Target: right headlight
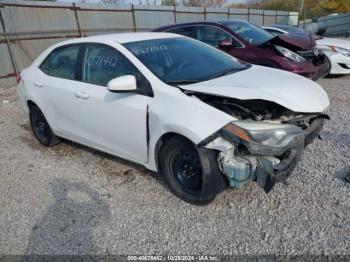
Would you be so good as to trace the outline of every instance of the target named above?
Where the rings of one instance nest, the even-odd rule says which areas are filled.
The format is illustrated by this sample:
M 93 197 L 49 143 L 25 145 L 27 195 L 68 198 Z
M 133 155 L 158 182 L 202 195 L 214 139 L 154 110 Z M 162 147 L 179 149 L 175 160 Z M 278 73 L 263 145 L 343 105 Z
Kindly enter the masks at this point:
M 296 126 L 287 124 L 278 124 L 268 123 L 262 122 L 258 123 L 254 121 L 247 121 L 238 121 L 232 122 L 227 125 L 223 128 L 224 132 L 225 132 L 239 138 L 247 147 L 253 153 L 264 155 L 272 155 L 282 153 L 289 147 L 304 138 L 304 131 L 300 128 Z
M 305 62 L 306 60 L 305 58 L 290 50 L 281 46 L 275 45 L 276 50 L 284 56 L 288 58 L 293 61 L 298 62 Z

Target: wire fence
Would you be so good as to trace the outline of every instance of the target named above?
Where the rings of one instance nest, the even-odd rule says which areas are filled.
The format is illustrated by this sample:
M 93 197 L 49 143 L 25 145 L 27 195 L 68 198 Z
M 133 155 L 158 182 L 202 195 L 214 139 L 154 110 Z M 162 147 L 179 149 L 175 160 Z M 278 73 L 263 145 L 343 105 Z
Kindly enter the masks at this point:
M 215 8 L 172 6 L 150 6 L 128 5 L 97 4 L 54 3 L 52 2 L 0 0 L 0 87 L 15 84 L 15 77 L 19 71 L 26 67 L 44 50 L 53 44 L 68 38 L 74 38 L 106 33 L 147 31 L 163 25 L 185 22 L 205 20 L 224 19 L 243 19 L 258 25 L 281 24 L 297 25 L 298 21 L 298 12 L 290 12 L 274 10 L 241 9 L 227 8 Z

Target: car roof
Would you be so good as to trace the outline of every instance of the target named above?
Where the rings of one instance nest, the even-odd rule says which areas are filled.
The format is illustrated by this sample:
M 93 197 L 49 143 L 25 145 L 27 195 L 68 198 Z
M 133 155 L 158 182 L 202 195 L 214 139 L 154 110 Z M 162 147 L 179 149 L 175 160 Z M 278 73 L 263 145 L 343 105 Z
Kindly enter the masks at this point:
M 110 41 L 122 44 L 124 43 L 142 41 L 157 39 L 173 38 L 182 37 L 184 37 L 183 36 L 175 34 L 162 32 L 131 32 L 129 33 L 122 33 L 108 34 L 92 36 L 80 38 L 76 38 L 71 40 L 60 42 L 60 45 L 63 45 L 76 43 L 93 42 L 102 43 L 106 41 Z
M 223 26 L 228 23 L 233 22 L 245 23 L 249 23 L 248 21 L 241 19 L 219 19 L 217 20 L 210 20 L 200 21 L 196 21 L 181 23 L 171 24 L 159 27 L 153 30 L 158 32 L 164 30 L 170 29 L 172 28 L 190 25 L 206 24 L 209 25 L 223 25 Z

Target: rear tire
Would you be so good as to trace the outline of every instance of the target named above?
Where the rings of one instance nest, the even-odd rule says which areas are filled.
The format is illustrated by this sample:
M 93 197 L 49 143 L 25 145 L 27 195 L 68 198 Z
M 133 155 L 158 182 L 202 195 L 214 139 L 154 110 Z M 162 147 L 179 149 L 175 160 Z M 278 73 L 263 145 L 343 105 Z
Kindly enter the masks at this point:
M 53 146 L 59 143 L 60 143 L 60 138 L 55 135 L 54 134 L 51 129 L 45 117 L 39 108 L 35 105 L 31 105 L 29 108 L 30 112 L 29 111 L 29 116 L 32 129 L 35 136 L 42 145 L 47 146 Z
M 216 195 L 211 195 L 203 199 L 203 175 L 201 161 L 196 147 L 191 142 L 181 138 L 172 138 L 165 144 L 160 153 L 159 161 L 160 167 L 160 171 L 164 178 L 172 193 L 181 199 L 189 203 L 199 205 L 205 205 L 211 202 L 215 199 Z

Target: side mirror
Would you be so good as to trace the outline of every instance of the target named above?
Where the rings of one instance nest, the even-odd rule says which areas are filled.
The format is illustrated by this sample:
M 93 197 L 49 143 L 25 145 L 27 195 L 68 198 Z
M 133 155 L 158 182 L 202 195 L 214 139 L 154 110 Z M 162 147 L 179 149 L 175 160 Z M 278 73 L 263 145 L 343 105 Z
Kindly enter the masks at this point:
M 109 81 L 107 85 L 107 89 L 112 92 L 135 92 L 137 89 L 136 79 L 135 76 L 131 75 L 125 75 L 113 79 Z
M 218 45 L 219 47 L 220 48 L 228 50 L 234 47 L 234 46 L 231 40 L 227 39 L 220 41 Z

